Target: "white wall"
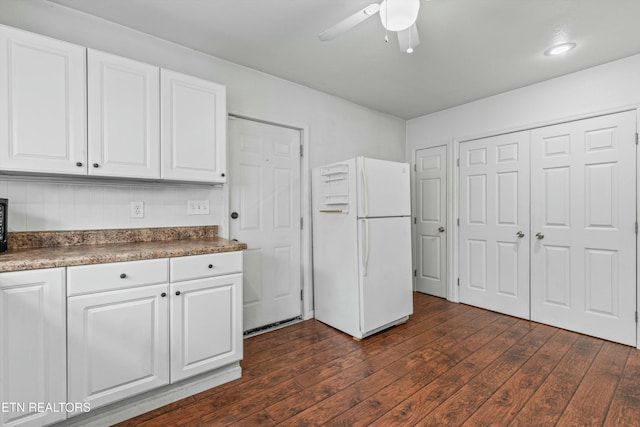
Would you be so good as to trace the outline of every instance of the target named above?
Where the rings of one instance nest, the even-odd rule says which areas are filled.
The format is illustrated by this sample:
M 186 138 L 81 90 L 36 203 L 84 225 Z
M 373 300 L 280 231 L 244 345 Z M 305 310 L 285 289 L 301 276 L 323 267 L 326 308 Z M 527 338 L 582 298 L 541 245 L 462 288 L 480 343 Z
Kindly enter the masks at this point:
M 640 54 L 630 57 L 519 89 L 411 120 L 407 122 L 407 159 L 411 159 L 415 149 L 452 143 L 454 139 L 461 140 L 539 126 L 563 120 L 633 105 L 640 104 Z
M 150 36 L 43 0 L 0 0 L 0 23 L 138 60 L 215 81 L 228 87 L 228 112 L 308 129 L 308 163 L 310 167 L 359 155 L 402 161 L 405 155 L 405 121 L 354 104 L 329 95 Z M 135 184 L 115 186 L 101 182 L 95 184 L 83 182 L 60 184 L 37 183 L 24 181 L 0 180 L 0 197 L 8 193 L 10 200 L 10 230 L 75 229 L 162 226 L 167 225 L 224 224 L 227 216 L 227 190 L 185 185 L 180 191 L 171 186 Z M 212 203 L 212 215 L 199 217 L 186 216 L 186 199 L 209 199 Z M 143 200 L 148 206 L 145 220 L 128 219 L 124 208 L 132 201 Z

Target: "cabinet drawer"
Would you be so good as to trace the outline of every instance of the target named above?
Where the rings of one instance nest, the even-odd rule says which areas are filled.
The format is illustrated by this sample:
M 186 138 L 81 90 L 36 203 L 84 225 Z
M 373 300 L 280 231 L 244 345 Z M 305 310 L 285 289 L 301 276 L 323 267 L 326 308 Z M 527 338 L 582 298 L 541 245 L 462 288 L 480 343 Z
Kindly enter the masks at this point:
M 167 283 L 169 278 L 168 265 L 168 258 L 159 259 L 112 263 L 67 267 L 67 296 L 120 289 L 146 285 Z
M 242 272 L 242 251 L 235 251 L 233 252 L 220 253 L 171 258 L 170 260 L 171 282 L 210 277 L 234 273 Z

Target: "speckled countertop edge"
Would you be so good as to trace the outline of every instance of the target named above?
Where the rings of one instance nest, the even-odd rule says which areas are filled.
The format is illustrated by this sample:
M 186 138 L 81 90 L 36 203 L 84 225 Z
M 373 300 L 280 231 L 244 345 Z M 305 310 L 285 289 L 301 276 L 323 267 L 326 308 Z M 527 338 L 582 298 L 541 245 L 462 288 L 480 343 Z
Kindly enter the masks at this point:
M 213 235 L 210 229 L 204 230 L 200 227 L 180 227 L 177 233 L 176 228 L 132 229 L 122 230 L 120 242 L 117 237 L 110 243 L 87 244 L 85 239 L 77 239 L 78 233 L 90 235 L 100 234 L 101 230 L 58 232 L 46 232 L 48 237 L 55 233 L 61 238 L 58 242 L 76 242 L 76 244 L 54 245 L 55 241 L 43 238 L 49 246 L 43 247 L 30 247 L 10 250 L 0 254 L 0 272 L 18 271 L 128 261 L 207 254 L 243 250 L 247 248 L 246 244 L 217 237 L 217 227 Z M 144 241 L 126 241 L 132 236 L 145 236 Z M 107 230 L 111 237 L 118 236 L 118 230 Z M 43 236 L 34 235 L 35 242 Z M 101 238 L 90 241 L 101 242 Z

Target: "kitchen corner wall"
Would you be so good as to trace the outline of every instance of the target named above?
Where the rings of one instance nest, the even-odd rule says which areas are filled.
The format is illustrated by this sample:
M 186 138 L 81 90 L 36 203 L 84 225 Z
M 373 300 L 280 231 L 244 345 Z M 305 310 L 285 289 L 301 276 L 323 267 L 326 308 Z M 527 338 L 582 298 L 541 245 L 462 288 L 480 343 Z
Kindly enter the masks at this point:
M 403 161 L 405 157 L 405 121 L 363 107 L 324 93 L 189 49 L 125 27 L 43 0 L 0 0 L 0 23 L 69 42 L 145 62 L 227 85 L 228 112 L 254 118 L 308 129 L 306 153 L 311 167 L 360 155 L 390 160 Z M 39 180 L 0 179 L 0 198 L 8 194 L 10 209 L 10 231 L 33 230 L 80 229 L 215 224 L 224 225 L 227 217 L 228 186 L 222 189 L 203 186 L 175 186 L 166 184 L 111 184 L 100 181 L 81 180 L 56 183 L 46 179 Z M 186 216 L 187 199 L 210 199 L 212 215 Z M 145 219 L 129 219 L 129 201 L 145 201 Z M 308 175 L 302 178 L 308 186 Z M 309 206 L 303 206 L 303 212 L 308 212 Z

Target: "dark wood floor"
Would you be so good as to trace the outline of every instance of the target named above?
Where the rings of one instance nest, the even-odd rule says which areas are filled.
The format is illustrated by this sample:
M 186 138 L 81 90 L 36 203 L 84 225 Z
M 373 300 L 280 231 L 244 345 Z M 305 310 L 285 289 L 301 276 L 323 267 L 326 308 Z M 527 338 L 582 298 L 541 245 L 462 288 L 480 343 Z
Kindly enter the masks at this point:
M 310 320 L 245 340 L 245 354 L 242 378 L 127 421 L 120 426 L 173 426 L 272 425 L 375 426 L 445 425 L 590 426 L 640 426 L 640 350 L 555 328 L 416 293 L 414 300 L 414 314 L 408 322 L 359 342 L 315 320 Z

